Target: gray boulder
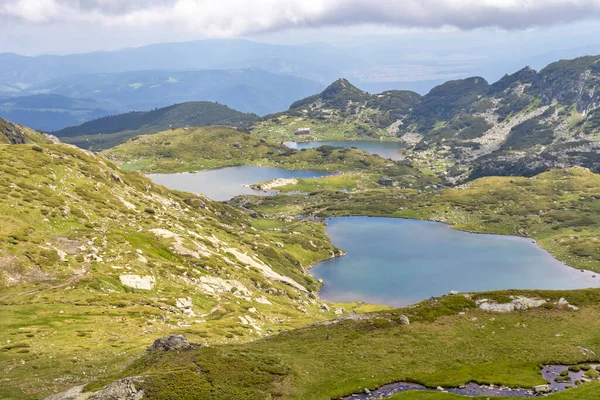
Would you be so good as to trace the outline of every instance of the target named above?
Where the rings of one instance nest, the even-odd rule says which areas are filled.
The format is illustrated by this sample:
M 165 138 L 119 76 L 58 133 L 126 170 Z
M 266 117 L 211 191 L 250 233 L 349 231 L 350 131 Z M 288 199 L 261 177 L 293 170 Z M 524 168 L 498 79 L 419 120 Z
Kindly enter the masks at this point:
M 551 385 L 547 384 L 543 385 L 541 385 L 533 387 L 533 390 L 535 394 L 547 394 L 552 392 L 552 390 Z
M 188 348 L 191 346 L 190 342 L 182 335 L 171 335 L 166 337 L 157 339 L 147 350 L 148 352 L 157 350 L 164 351 L 170 351 L 183 349 Z
M 144 395 L 144 391 L 136 387 L 141 383 L 141 379 L 134 377 L 127 377 L 111 383 L 99 391 L 95 392 L 87 392 L 83 393 L 84 386 L 77 386 L 65 392 L 47 397 L 43 400 L 141 400 Z

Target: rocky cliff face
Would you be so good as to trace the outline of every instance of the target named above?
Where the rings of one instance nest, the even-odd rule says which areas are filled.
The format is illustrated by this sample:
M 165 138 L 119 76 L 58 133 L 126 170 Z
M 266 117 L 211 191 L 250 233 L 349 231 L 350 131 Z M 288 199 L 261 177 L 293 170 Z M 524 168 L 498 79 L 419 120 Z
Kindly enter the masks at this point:
M 450 177 L 450 181 L 459 181 L 489 175 L 520 175 L 531 176 L 550 168 L 580 165 L 596 171 L 600 171 L 600 125 L 597 120 L 600 115 L 600 97 L 597 92 L 600 82 L 599 57 L 585 57 L 574 60 L 557 62 L 548 66 L 539 73 L 528 67 L 504 78 L 492 85 L 473 102 L 455 109 L 455 114 L 446 120 L 439 119 L 433 129 L 422 133 L 424 138 L 413 148 L 412 157 L 434 165 L 443 162 L 447 168 L 439 171 Z M 417 130 L 419 125 L 405 126 L 405 131 L 398 133 L 401 137 Z
M 54 143 L 58 142 L 58 139 L 50 135 L 44 135 L 22 126 L 10 122 L 0 118 L 0 144 L 13 144 L 40 143 Z
M 5 120 L 0 119 L 0 143 L 11 144 L 26 144 L 29 140 L 27 136 L 24 131 L 20 129 L 20 127 Z

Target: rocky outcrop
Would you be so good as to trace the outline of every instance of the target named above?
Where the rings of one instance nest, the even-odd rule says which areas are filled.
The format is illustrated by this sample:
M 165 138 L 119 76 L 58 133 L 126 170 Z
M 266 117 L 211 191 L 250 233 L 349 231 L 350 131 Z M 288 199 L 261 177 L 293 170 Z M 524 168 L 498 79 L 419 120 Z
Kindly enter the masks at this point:
M 148 290 L 152 290 L 156 282 L 155 278 L 152 276 L 127 275 L 121 275 L 119 276 L 121 283 L 125 286 L 130 287 L 135 289 Z
M 142 382 L 141 378 L 135 377 L 128 377 L 111 383 L 99 391 L 95 392 L 83 392 L 84 386 L 75 387 L 65 392 L 47 397 L 43 400 L 141 400 L 144 396 L 144 391 L 138 388 Z
M 191 347 L 191 344 L 184 335 L 171 335 L 166 337 L 155 340 L 153 344 L 146 350 L 147 352 L 156 351 L 169 351 L 180 350 L 185 349 Z
M 5 137 L 4 141 L 10 144 L 25 144 L 29 142 L 28 138 L 24 131 L 18 126 L 14 124 L 0 118 L 0 143 L 2 143 L 2 137 Z
M 509 303 L 500 303 L 490 302 L 486 299 L 478 300 L 479 308 L 486 311 L 495 312 L 512 312 L 518 310 L 524 310 L 533 308 L 537 308 L 541 306 L 546 303 L 546 300 L 540 299 L 535 299 L 519 296 L 513 300 Z
M 50 134 L 44 133 L 44 136 L 47 141 L 52 144 L 61 144 L 61 142 L 59 138 L 55 136 Z
M 533 390 L 535 394 L 547 394 L 552 393 L 552 389 L 551 385 L 547 384 L 543 385 L 540 385 L 533 387 Z
M 298 179 L 289 178 L 291 179 L 283 178 L 278 178 L 273 180 L 272 180 L 254 185 L 251 186 L 252 189 L 264 191 L 269 191 L 276 188 L 288 185 L 294 185 L 298 183 Z

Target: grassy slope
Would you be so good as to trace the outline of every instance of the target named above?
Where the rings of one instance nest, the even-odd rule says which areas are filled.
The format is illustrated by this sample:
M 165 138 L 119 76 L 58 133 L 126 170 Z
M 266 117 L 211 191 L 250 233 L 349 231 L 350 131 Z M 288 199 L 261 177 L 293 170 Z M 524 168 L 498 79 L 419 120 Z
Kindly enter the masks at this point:
M 212 391 L 212 398 L 265 398 L 266 394 L 281 398 L 330 398 L 397 380 L 414 380 L 430 385 L 457 385 L 471 380 L 525 386 L 541 383 L 537 365 L 546 362 L 576 363 L 590 360 L 576 346 L 600 351 L 598 335 L 598 290 L 540 294 L 555 300 L 562 297 L 584 308 L 576 312 L 554 308 L 492 317 L 474 309 L 467 299 L 440 300 L 441 304 L 376 316 L 369 322 L 348 322 L 328 327 L 311 328 L 244 345 L 206 348 L 180 355 L 154 355 L 132 365 L 124 374 L 151 374 L 146 387 L 150 398 L 181 399 Z M 57 291 L 61 299 L 45 293 L 34 296 L 36 301 L 15 299 L 3 312 L 10 324 L 0 342 L 10 340 L 19 346 L 6 346 L 2 354 L 10 382 L 4 392 L 17 399 L 36 392 L 35 386 L 59 375 L 50 391 L 81 383 L 84 373 L 98 377 L 114 371 L 155 337 L 172 332 L 183 332 L 195 341 L 228 342 L 259 336 L 235 321 L 240 312 L 247 316 L 250 304 L 230 296 L 221 303 L 222 311 L 205 325 L 178 328 L 172 320 L 164 323 L 161 308 L 190 288 L 162 286 L 161 296 L 148 302 L 147 296 L 137 297 L 115 284 L 115 274 L 102 272 L 98 277 L 99 285 L 89 285 L 84 281 Z M 436 219 L 456 224 L 457 228 L 481 232 L 528 234 L 572 265 L 592 269 L 598 269 L 598 176 L 577 168 L 568 172 L 554 171 L 532 178 L 488 178 L 475 181 L 466 188 L 451 189 L 438 194 L 410 189 L 375 189 L 371 179 L 365 179 L 360 173 L 303 181 L 295 189 L 315 191 L 312 196 L 283 196 L 266 199 L 258 209 L 270 214 L 287 214 L 293 209 L 330 215 L 365 214 Z M 298 303 L 269 296 L 278 307 L 259 308 L 267 327 L 297 327 L 321 316 L 316 305 L 309 306 L 309 317 L 291 308 Z M 198 141 L 197 150 L 214 141 L 201 142 L 205 132 L 219 128 L 209 128 L 174 147 L 164 162 L 154 155 L 169 148 L 166 141 L 183 137 L 154 136 L 146 149 L 158 165 L 189 165 L 193 153 L 179 150 Z M 247 220 L 270 240 L 284 242 L 291 237 L 275 229 L 299 230 L 325 239 L 321 226 L 308 224 L 291 227 L 276 220 Z M 240 132 L 241 150 L 221 140 L 221 148 L 231 148 L 217 162 L 257 161 L 254 149 L 275 146 Z M 289 152 L 281 166 L 299 164 L 340 168 L 338 149 L 325 156 L 319 152 Z M 33 210 L 44 211 L 43 198 L 33 198 L 33 209 L 25 204 L 41 187 L 27 188 L 33 177 L 24 174 L 17 188 L 17 208 L 4 213 L 16 212 L 17 220 Z M 134 238 L 143 242 L 145 251 L 157 251 L 158 272 L 166 268 L 164 257 L 176 266 L 187 267 L 168 248 L 168 242 L 157 250 L 156 237 Z M 229 207 L 218 212 L 233 214 L 229 223 L 237 229 L 222 232 L 223 226 L 208 228 L 224 239 L 236 241 L 240 215 Z M 49 160 L 30 158 L 34 151 L 17 155 L 24 158 L 20 167 L 30 174 L 40 169 L 48 177 L 53 172 L 42 170 Z M 592 384 L 555 398 L 593 399 L 598 385 Z M 93 204 L 106 212 L 115 208 L 115 203 L 94 200 L 93 193 L 67 194 L 81 196 L 81 204 Z M 304 256 L 303 266 L 322 257 L 299 245 L 289 256 Z M 393 323 L 399 312 L 407 313 L 415 323 L 409 327 Z M 404 394 L 397 398 L 453 398 L 443 394 L 418 394 Z M 160 224 L 169 227 L 190 217 L 174 215 Z M 270 255 L 269 261 L 292 274 L 280 256 Z M 211 299 L 193 296 L 204 311 L 212 307 Z M 243 246 L 250 252 L 252 234 L 239 236 Z M 107 295 L 113 303 L 102 301 L 102 287 L 118 291 Z M 189 195 L 161 191 L 161 195 L 190 200 Z M 134 222 L 122 211 L 111 220 Z M 6 242 L 21 245 L 22 236 L 5 238 Z M 93 217 L 91 228 L 109 228 Z M 355 153 L 350 151 L 350 171 L 354 171 Z M 42 218 L 35 212 L 27 227 Z M 138 175 L 116 172 L 135 181 Z M 78 236 L 83 225 L 76 215 Z M 272 323 L 272 314 L 285 323 Z M 67 170 L 83 168 L 75 162 Z M 339 193 L 341 188 L 355 191 L 349 194 Z M 186 318 L 166 315 L 182 323 Z M 221 138 L 234 140 L 231 131 Z M 82 360 L 78 356 L 83 351 L 90 355 Z M 159 211 L 159 220 L 170 217 Z M 43 320 L 33 314 L 41 309 Z M 121 231 L 117 231 L 117 238 L 127 237 Z M 60 351 L 47 344 L 60 344 Z M 210 203 L 209 208 L 227 207 Z M 114 261 L 103 254 L 108 265 Z M 19 176 L 14 170 L 5 176 Z M 156 211 L 160 205 L 148 203 Z M 71 228 L 63 222 L 60 229 Z M 253 145 L 245 148 L 245 139 Z M 235 151 L 245 151 L 244 158 Z M 140 210 L 148 205 L 136 204 Z M 77 359 L 63 357 L 73 354 Z
M 358 89 L 345 79 L 340 79 L 333 83 L 321 93 L 299 101 L 293 104 L 288 111 L 265 117 L 253 126 L 253 131 L 260 136 L 274 140 L 296 140 L 300 141 L 323 140 L 354 140 L 367 139 L 396 140 L 396 137 L 388 132 L 388 127 L 397 121 L 403 119 L 409 114 L 410 110 L 421 98 L 418 94 L 408 91 L 387 91 L 377 95 L 371 95 Z M 311 135 L 296 137 L 295 132 L 301 128 L 311 128 Z
M 333 316 L 333 312 L 323 312 L 318 302 L 308 295 L 263 274 L 257 266 L 250 267 L 228 249 L 233 248 L 270 267 L 279 274 L 290 277 L 311 291 L 317 291 L 318 283 L 302 271 L 310 265 L 331 256 L 333 249 L 320 224 L 305 222 L 288 223 L 274 220 L 251 219 L 238 210 L 189 194 L 168 191 L 139 174 L 122 171 L 107 160 L 67 145 L 1 145 L 0 152 L 0 305 L 0 397 L 4 399 L 33 399 L 118 370 L 133 356 L 138 354 L 158 336 L 176 332 L 184 333 L 198 342 L 216 343 L 241 342 L 262 337 L 268 329 L 279 330 L 298 327 Z M 118 278 L 123 274 L 154 276 L 157 285 L 151 290 L 138 290 L 123 285 Z M 199 283 L 204 276 L 239 284 L 237 290 L 226 287 L 213 294 Z M 176 307 L 176 298 L 191 297 L 195 316 L 186 315 Z M 151 229 L 164 229 L 175 234 L 177 239 L 159 237 Z M 253 322 L 245 324 L 239 316 L 251 317 Z
M 377 115 L 377 110 L 371 109 L 365 109 L 360 111 L 358 115 L 354 115 L 348 118 L 336 115 L 335 110 L 332 110 L 332 114 L 327 119 L 315 118 L 308 116 L 299 116 L 283 114 L 264 119 L 256 123 L 253 128 L 253 132 L 260 136 L 271 140 L 292 141 L 341 140 L 368 140 L 380 139 L 395 140 L 389 136 L 386 129 L 371 126 L 367 121 L 368 117 Z M 311 136 L 296 136 L 295 133 L 300 128 L 311 128 Z M 369 135 L 364 134 L 369 131 Z
M 503 384 L 515 387 L 528 387 L 544 383 L 538 366 L 545 363 L 562 363 L 573 364 L 594 361 L 597 357 L 584 352 L 578 346 L 600 353 L 599 290 L 572 292 L 523 292 L 529 296 L 539 296 L 555 302 L 562 297 L 581 307 L 577 312 L 552 304 L 542 309 L 504 314 L 490 314 L 475 308 L 475 302 L 460 295 L 442 298 L 408 309 L 372 314 L 362 321 L 346 321 L 331 325 L 306 328 L 247 344 L 202 348 L 170 353 L 152 353 L 138 360 L 118 376 L 146 376 L 143 386 L 149 399 L 330 399 L 397 381 L 412 381 L 434 387 L 438 385 L 453 387 L 473 381 L 488 384 Z M 555 397 L 559 399 L 596 399 L 599 387 L 597 382 Z M 462 398 L 450 395 L 417 393 L 397 396 L 401 399 L 426 398 L 439 399 Z M 505 298 L 507 294 L 497 292 L 478 295 L 472 298 Z M 399 318 L 403 313 L 413 321 L 409 326 L 399 324 Z M 98 388 L 104 382 L 98 382 L 89 388 Z

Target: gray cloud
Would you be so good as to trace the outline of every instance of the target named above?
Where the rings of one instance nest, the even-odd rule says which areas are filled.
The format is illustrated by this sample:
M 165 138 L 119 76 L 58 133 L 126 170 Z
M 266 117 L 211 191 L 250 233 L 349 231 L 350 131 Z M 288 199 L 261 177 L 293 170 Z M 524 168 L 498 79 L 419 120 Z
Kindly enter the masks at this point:
M 495 27 L 505 29 L 522 29 L 540 26 L 547 26 L 587 19 L 600 17 L 600 0 L 266 0 L 3 0 L 0 6 L 0 16 L 26 23 L 39 24 L 66 23 L 81 23 L 109 27 L 140 28 L 167 28 L 208 36 L 236 36 L 275 31 L 298 27 L 348 26 L 367 24 L 374 24 L 398 27 L 437 28 L 449 26 L 464 29 Z

